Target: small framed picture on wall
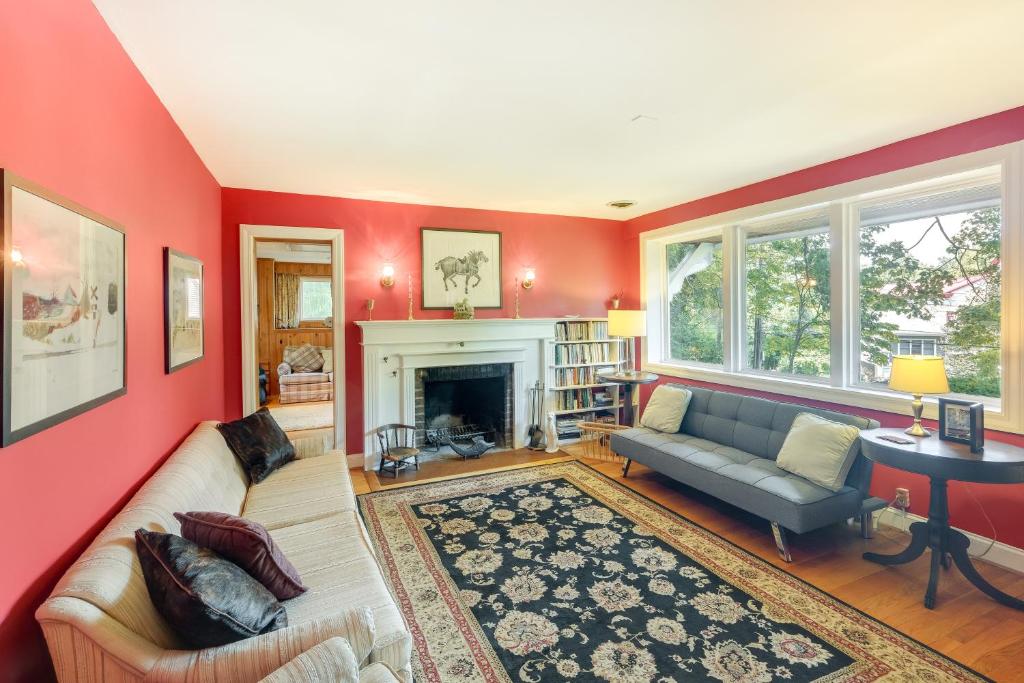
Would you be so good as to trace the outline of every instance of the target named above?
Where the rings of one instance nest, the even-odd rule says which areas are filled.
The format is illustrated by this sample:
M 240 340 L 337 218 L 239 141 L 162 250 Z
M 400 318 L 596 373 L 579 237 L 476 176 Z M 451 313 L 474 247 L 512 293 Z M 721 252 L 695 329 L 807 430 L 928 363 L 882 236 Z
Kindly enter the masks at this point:
M 953 399 L 939 398 L 939 435 L 940 439 L 969 445 L 972 452 L 982 452 L 984 445 L 984 407 L 982 403 Z
M 199 259 L 165 247 L 164 256 L 165 358 L 165 373 L 170 373 L 185 367 L 202 359 L 204 355 L 204 337 L 205 329 L 203 293 L 204 289 L 203 264 Z

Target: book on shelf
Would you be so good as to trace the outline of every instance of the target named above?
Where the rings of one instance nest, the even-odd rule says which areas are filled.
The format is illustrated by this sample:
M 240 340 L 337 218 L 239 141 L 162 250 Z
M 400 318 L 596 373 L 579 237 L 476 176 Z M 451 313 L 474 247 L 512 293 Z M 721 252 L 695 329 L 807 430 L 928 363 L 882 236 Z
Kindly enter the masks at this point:
M 613 362 L 613 358 L 608 344 L 589 342 L 582 342 L 578 344 L 564 345 L 554 345 L 555 365 L 565 365 Z
M 602 340 L 608 339 L 608 325 L 606 321 L 558 321 L 555 328 L 557 341 L 579 341 Z
M 589 389 L 573 389 L 557 392 L 555 399 L 556 410 L 573 410 L 591 408 L 611 408 L 615 402 L 615 397 L 607 392 L 593 392 Z
M 555 388 L 584 385 L 594 385 L 604 383 L 598 375 L 599 372 L 606 369 L 599 366 L 589 366 L 585 367 L 555 368 Z M 607 370 L 613 370 L 612 366 L 607 366 Z

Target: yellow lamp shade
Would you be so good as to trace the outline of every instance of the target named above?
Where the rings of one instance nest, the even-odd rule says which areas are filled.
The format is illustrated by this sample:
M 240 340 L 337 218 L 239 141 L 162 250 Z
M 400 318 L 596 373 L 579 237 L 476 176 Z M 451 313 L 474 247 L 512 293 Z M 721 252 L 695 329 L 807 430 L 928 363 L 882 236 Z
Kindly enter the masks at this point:
M 916 395 L 925 394 L 944 394 L 950 392 L 942 356 L 894 356 L 889 381 L 889 388 L 898 391 Z
M 615 309 L 608 311 L 608 332 L 610 336 L 625 337 L 639 337 L 646 336 L 646 312 L 641 310 L 625 310 Z

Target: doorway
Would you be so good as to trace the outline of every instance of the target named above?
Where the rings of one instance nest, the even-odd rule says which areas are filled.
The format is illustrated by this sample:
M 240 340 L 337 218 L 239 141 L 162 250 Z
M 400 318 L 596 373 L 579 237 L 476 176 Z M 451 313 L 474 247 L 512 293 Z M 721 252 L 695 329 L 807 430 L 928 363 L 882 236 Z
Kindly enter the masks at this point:
M 344 449 L 344 333 L 343 232 L 336 229 L 241 225 L 242 366 L 243 415 L 248 415 L 265 405 L 304 454 L 331 448 Z

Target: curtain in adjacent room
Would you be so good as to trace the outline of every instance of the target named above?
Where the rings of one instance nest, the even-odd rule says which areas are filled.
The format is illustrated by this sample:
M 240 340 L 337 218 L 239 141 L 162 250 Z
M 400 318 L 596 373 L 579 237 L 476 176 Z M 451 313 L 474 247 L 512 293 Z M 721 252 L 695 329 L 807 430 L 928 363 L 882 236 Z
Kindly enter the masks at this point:
M 278 273 L 275 277 L 275 328 L 297 328 L 299 321 L 299 293 L 300 279 L 299 275 L 290 273 Z

